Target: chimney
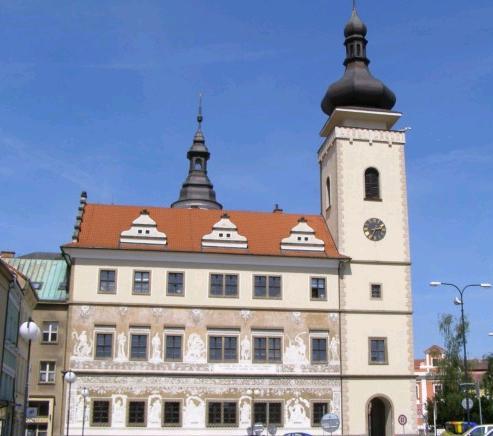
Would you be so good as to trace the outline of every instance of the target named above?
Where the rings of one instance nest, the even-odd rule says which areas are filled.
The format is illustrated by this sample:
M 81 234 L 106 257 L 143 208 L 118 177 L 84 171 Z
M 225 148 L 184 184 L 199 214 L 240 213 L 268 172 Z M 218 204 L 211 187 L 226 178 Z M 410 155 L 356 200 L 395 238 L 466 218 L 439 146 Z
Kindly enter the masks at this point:
M 280 205 L 276 204 L 275 205 L 275 206 L 273 210 L 273 213 L 279 213 L 283 212 L 283 209 L 278 206 Z
M 7 258 L 14 258 L 15 256 L 15 251 L 6 251 L 2 250 L 1 252 L 0 250 L 0 258 L 6 259 Z

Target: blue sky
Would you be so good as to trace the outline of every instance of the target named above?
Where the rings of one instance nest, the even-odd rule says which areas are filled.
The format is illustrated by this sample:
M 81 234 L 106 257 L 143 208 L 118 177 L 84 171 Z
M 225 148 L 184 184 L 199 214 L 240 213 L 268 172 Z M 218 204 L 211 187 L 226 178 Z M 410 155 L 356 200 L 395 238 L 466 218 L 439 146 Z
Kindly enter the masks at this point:
M 187 168 L 186 151 L 194 134 L 197 94 L 204 92 L 204 131 L 212 156 L 209 171 L 219 199 L 227 209 L 270 210 L 276 202 L 288 212 L 319 212 L 319 190 L 316 151 L 321 142 L 318 133 L 326 118 L 318 106 L 327 86 L 341 76 L 344 55 L 342 29 L 350 14 L 350 0 L 272 1 L 233 2 L 224 0 L 182 1 L 13 1 L 3 0 L 0 12 L 0 246 L 20 253 L 54 249 L 70 239 L 80 192 L 87 189 L 90 202 L 167 206 L 176 199 Z M 492 227 L 493 171 L 492 111 L 493 37 L 491 0 L 432 2 L 425 0 L 359 0 L 359 12 L 369 28 L 369 54 L 372 72 L 394 90 L 398 99 L 396 109 L 405 113 L 398 127 L 409 126 L 407 153 L 415 315 L 415 350 L 418 357 L 431 343 L 441 343 L 436 326 L 439 313 L 456 312 L 451 288 L 429 288 L 427 282 L 434 279 L 464 284 L 480 281 L 493 281 Z M 469 289 L 464 301 L 471 321 L 470 354 L 476 357 L 493 351 L 492 316 L 493 290 Z

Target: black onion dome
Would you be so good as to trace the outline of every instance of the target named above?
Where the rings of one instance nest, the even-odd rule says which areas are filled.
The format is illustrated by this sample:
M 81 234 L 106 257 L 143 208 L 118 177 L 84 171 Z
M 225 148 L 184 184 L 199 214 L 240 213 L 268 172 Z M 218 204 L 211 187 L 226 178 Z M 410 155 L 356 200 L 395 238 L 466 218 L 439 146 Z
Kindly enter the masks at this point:
M 368 65 L 370 62 L 366 55 L 366 49 L 367 41 L 365 38 L 367 31 L 366 26 L 359 17 L 354 8 L 352 15 L 344 30 L 346 51 L 346 58 L 344 62 L 346 69 L 342 78 L 329 87 L 322 101 L 321 106 L 323 111 L 330 116 L 336 107 L 362 107 L 389 110 L 393 108 L 396 102 L 395 94 L 381 81 L 372 76 L 369 70 Z
M 344 32 L 345 37 L 349 37 L 350 35 L 357 34 L 364 36 L 366 36 L 367 32 L 367 28 L 366 26 L 357 14 L 356 9 L 353 10 L 351 17 L 345 27 Z

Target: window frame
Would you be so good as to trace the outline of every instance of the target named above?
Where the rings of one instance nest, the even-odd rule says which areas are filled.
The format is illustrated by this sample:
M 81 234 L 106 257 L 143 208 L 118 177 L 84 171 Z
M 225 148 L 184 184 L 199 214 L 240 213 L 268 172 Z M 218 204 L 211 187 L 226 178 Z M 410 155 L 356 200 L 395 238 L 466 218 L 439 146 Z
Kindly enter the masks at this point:
M 164 351 L 164 361 L 167 362 L 181 362 L 183 361 L 184 335 L 184 330 L 179 330 L 165 329 L 164 334 Z M 168 358 L 167 355 L 167 338 L 168 336 L 179 337 L 181 338 L 180 351 L 180 357 L 177 359 Z
M 266 422 L 262 424 L 266 427 L 271 424 L 269 417 L 270 413 L 270 404 L 280 404 L 280 423 L 272 423 L 279 428 L 284 428 L 284 400 L 274 400 L 254 399 L 252 402 L 252 421 L 258 422 L 255 418 L 255 404 L 267 404 L 268 406 L 266 409 Z
M 175 270 L 171 271 L 167 271 L 166 276 L 166 294 L 167 296 L 176 297 L 184 297 L 185 295 L 185 271 L 180 271 Z M 170 288 L 169 290 L 170 282 L 170 274 L 181 274 L 182 276 L 182 290 L 181 294 L 177 293 L 170 293 Z
M 152 275 L 151 270 L 143 270 L 137 269 L 139 270 L 133 270 L 132 290 L 132 294 L 135 295 L 147 295 L 145 296 L 151 295 L 151 282 L 152 284 L 151 277 Z M 147 273 L 148 275 L 148 281 L 147 279 L 148 286 L 148 290 L 144 292 L 145 291 L 138 291 L 135 289 L 136 281 L 136 276 L 137 274 L 141 274 L 143 273 Z M 146 283 L 145 281 L 141 281 L 139 282 L 142 286 L 142 283 Z
M 381 175 L 379 169 L 374 166 L 370 166 L 364 169 L 363 175 L 364 197 L 364 201 L 375 201 L 380 202 L 382 201 L 381 182 Z M 368 196 L 367 182 L 366 177 L 367 179 L 367 171 L 372 170 L 376 171 L 377 177 L 377 196 Z
M 310 276 L 309 278 L 310 296 L 310 300 L 313 301 L 327 301 L 328 299 L 327 284 L 327 278 L 322 276 Z M 324 288 L 325 296 L 322 298 L 314 298 L 313 295 L 313 289 L 312 280 L 323 280 L 324 282 Z
M 115 269 L 107 268 L 99 268 L 98 271 L 98 294 L 107 294 L 112 295 L 117 293 L 117 286 L 118 280 L 117 282 L 118 276 L 118 271 L 115 267 Z M 101 273 L 104 272 L 110 272 L 108 271 L 114 272 L 114 290 L 112 291 L 106 291 L 101 289 Z
M 145 361 L 149 360 L 149 347 L 150 335 L 150 331 L 149 329 L 143 330 L 145 329 L 132 329 L 132 327 L 129 331 L 129 352 L 128 357 L 129 361 Z M 132 336 L 146 336 L 146 356 L 144 357 L 132 357 Z
M 369 365 L 388 365 L 388 344 L 387 337 L 369 337 L 368 340 L 368 359 Z M 383 341 L 384 343 L 384 361 L 373 361 L 372 358 L 372 352 L 371 345 L 372 341 Z
M 235 273 L 227 273 L 209 272 L 209 297 L 214 298 L 239 298 L 239 274 Z M 222 278 L 222 294 L 218 295 L 212 293 L 212 276 L 221 274 Z M 226 295 L 226 276 L 231 276 L 236 277 L 236 295 Z
M 55 360 L 42 360 L 39 362 L 38 383 L 38 384 L 47 385 L 52 385 L 56 383 L 56 371 L 57 367 L 56 362 Z M 53 364 L 53 369 L 52 371 L 48 370 L 43 370 L 42 366 L 44 365 L 42 364 Z M 47 376 L 47 380 L 45 381 L 42 380 L 42 376 L 43 372 Z M 53 373 L 53 381 L 49 381 L 49 375 Z
M 90 403 L 90 426 L 93 427 L 110 427 L 112 422 L 112 400 L 109 398 L 92 398 Z M 108 422 L 106 423 L 98 423 L 94 422 L 94 404 L 97 402 L 106 402 L 108 405 Z
M 383 287 L 382 283 L 375 282 L 371 282 L 373 283 L 370 283 L 370 299 L 373 300 L 382 300 L 383 298 Z M 373 286 L 379 286 L 380 290 L 380 296 L 378 297 L 374 297 L 373 294 Z
M 182 399 L 174 398 L 163 398 L 162 401 L 162 413 L 161 426 L 164 427 L 170 427 L 174 428 L 183 426 L 183 401 Z M 166 423 L 165 420 L 165 407 L 167 403 L 178 403 L 179 405 L 179 422 L 177 423 Z
M 313 365 L 321 365 L 328 364 L 329 339 L 329 332 L 310 332 L 309 338 L 310 342 L 309 346 L 310 348 L 310 363 Z M 314 361 L 313 341 L 316 339 L 321 339 L 325 340 L 325 360 L 320 360 Z
M 147 403 L 147 399 L 133 398 L 127 400 L 127 408 L 126 406 L 127 411 L 126 422 L 127 427 L 147 427 L 148 413 L 147 409 L 148 405 Z M 130 420 L 130 407 L 131 403 L 144 403 L 143 412 L 144 410 L 144 422 L 142 423 L 130 423 L 129 418 Z
M 239 363 L 240 343 L 240 331 L 233 331 L 209 330 L 207 333 L 207 359 L 208 363 Z M 221 360 L 211 359 L 210 346 L 210 339 L 213 337 L 218 337 L 222 338 L 221 345 Z M 236 359 L 224 359 L 225 351 L 225 338 L 236 338 Z
M 114 359 L 115 343 L 116 338 L 115 333 L 115 328 L 101 328 L 95 327 L 94 332 L 94 337 L 93 341 L 94 345 L 94 360 L 110 360 Z M 111 356 L 97 356 L 97 349 L 98 346 L 97 341 L 97 336 L 101 334 L 104 335 L 112 335 L 111 342 Z
M 42 339 L 41 343 L 46 345 L 47 344 L 54 345 L 58 344 L 60 328 L 60 324 L 59 321 L 44 321 L 42 325 Z M 53 341 L 51 340 L 44 341 L 44 336 L 46 331 L 50 338 L 52 334 L 56 334 L 56 340 Z M 56 324 L 56 331 L 54 332 L 52 331 L 51 326 L 52 324 Z M 47 331 L 46 329 L 46 325 L 50 326 Z
M 326 207 L 326 211 L 330 210 L 330 209 L 332 205 L 332 181 L 330 175 L 326 177 L 325 184 L 327 206 Z
M 282 275 L 270 274 L 254 274 L 252 282 L 252 299 L 271 300 L 282 300 L 283 296 L 283 284 Z M 265 277 L 266 281 L 266 291 L 265 296 L 256 296 L 255 290 L 256 284 L 255 286 L 255 281 L 257 277 Z M 270 296 L 270 278 L 279 278 L 279 284 L 280 282 L 279 291 L 279 296 Z
M 252 332 L 251 336 L 252 350 L 252 363 L 257 364 L 282 364 L 284 355 L 284 333 L 270 332 Z M 280 339 L 280 360 L 269 360 L 269 339 Z M 255 347 L 255 338 L 261 338 L 266 339 L 266 360 L 260 360 L 256 358 Z
M 320 422 L 315 422 L 315 405 L 318 404 L 324 404 L 328 407 L 326 413 L 331 413 L 330 410 L 330 401 L 328 400 L 316 399 L 318 400 L 313 400 L 309 403 L 311 403 L 311 426 L 320 428 L 321 426 Z
M 219 399 L 206 399 L 206 428 L 235 428 L 239 427 L 239 401 L 236 399 L 223 398 Z M 221 424 L 209 423 L 209 406 L 214 403 L 218 403 L 221 404 Z M 224 423 L 224 403 L 235 403 L 235 423 Z

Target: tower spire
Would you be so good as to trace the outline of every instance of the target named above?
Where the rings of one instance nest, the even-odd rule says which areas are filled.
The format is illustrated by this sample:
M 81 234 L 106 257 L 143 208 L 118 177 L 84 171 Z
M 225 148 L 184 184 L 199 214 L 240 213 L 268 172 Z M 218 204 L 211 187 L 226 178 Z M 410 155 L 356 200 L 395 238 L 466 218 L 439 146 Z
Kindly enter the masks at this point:
M 181 188 L 179 199 L 170 206 L 174 208 L 191 208 L 214 209 L 222 209 L 222 205 L 216 201 L 216 196 L 211 182 L 207 175 L 207 163 L 210 157 L 210 154 L 206 145 L 202 130 L 202 123 L 203 119 L 202 110 L 202 95 L 200 93 L 197 117 L 197 129 L 194 136 L 192 145 L 187 153 L 187 157 L 190 162 L 189 167 L 188 175 Z
M 322 101 L 322 109 L 329 117 L 336 107 L 359 107 L 390 110 L 395 104 L 396 98 L 393 92 L 379 80 L 373 77 L 370 72 L 368 66 L 370 62 L 366 53 L 367 39 L 366 41 L 367 28 L 359 16 L 356 9 L 356 0 L 353 0 L 353 8 L 351 16 L 344 29 L 346 52 L 346 57 L 344 63 L 346 69 L 342 78 L 329 87 Z

